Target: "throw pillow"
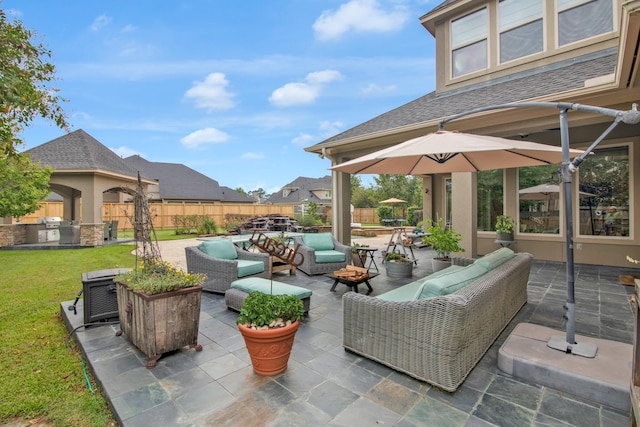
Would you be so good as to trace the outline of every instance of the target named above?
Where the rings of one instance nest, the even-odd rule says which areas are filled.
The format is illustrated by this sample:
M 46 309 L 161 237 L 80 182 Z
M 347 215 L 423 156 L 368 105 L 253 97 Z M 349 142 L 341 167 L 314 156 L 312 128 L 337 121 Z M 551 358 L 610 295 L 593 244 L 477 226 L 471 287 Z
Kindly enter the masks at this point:
M 209 240 L 205 241 L 198 246 L 201 251 L 210 256 L 216 258 L 230 260 L 234 260 L 238 258 L 235 246 L 230 240 L 226 239 L 216 239 L 214 240 Z

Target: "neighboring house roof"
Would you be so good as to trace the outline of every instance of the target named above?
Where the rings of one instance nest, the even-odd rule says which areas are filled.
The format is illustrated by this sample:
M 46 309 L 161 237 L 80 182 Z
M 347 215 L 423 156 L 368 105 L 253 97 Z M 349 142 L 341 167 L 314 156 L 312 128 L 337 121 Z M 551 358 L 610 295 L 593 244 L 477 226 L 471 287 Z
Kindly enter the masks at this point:
M 26 151 L 30 156 L 33 162 L 51 166 L 55 171 L 106 171 L 133 177 L 137 177 L 137 171 L 115 153 L 83 130 L 79 129 Z
M 273 194 L 265 203 L 278 204 L 284 204 L 308 202 L 323 203 L 330 203 L 332 199 L 322 199 L 313 193 L 313 191 L 322 190 L 331 190 L 332 186 L 331 180 L 331 176 L 328 175 L 321 178 L 317 178 L 299 177 L 287 185 L 283 186 L 281 190 Z M 285 190 L 290 191 L 285 198 L 284 194 Z
M 223 194 L 223 199 L 225 202 L 248 203 L 255 203 L 255 200 L 252 198 L 236 191 L 230 188 L 225 186 L 220 186 L 221 190 Z
M 220 201 L 224 200 L 223 192 L 217 181 L 206 176 L 182 164 L 155 162 L 151 162 L 137 155 L 133 155 L 124 159 L 134 170 L 139 170 L 142 174 L 158 181 L 159 187 L 159 198 L 165 200 L 213 200 Z
M 350 138 L 355 138 L 400 127 L 437 120 L 456 114 L 482 107 L 526 100 L 563 92 L 584 87 L 586 80 L 614 73 L 617 59 L 617 48 L 612 48 L 583 56 L 518 73 L 462 88 L 439 93 L 432 92 L 343 132 L 305 149 L 307 151 L 315 151 L 322 147 Z

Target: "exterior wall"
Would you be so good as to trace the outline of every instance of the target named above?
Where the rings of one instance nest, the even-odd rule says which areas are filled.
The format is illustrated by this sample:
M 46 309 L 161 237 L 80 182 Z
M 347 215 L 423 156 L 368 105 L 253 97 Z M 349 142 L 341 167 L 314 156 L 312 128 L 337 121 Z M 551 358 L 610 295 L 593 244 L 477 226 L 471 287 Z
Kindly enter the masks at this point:
M 17 245 L 26 244 L 26 227 L 22 224 L 0 224 L 0 247 Z

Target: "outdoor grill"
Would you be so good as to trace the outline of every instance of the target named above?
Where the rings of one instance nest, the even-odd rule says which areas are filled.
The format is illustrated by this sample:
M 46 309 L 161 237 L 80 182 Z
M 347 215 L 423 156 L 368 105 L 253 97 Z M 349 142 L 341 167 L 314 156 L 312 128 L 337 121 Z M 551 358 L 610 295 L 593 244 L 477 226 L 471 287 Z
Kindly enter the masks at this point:
M 38 230 L 38 243 L 46 242 L 59 241 L 60 237 L 60 233 L 59 229 L 61 221 L 61 217 L 46 216 L 48 217 L 39 217 L 36 223 L 41 224 Z M 44 225 L 44 228 L 41 226 Z

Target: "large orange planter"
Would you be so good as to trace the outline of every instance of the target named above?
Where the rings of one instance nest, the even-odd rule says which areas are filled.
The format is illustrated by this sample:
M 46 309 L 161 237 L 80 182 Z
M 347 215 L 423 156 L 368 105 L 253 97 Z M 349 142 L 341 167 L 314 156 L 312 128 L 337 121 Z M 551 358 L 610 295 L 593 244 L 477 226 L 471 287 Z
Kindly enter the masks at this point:
M 246 346 L 252 362 L 254 372 L 259 375 L 269 376 L 278 374 L 286 370 L 294 340 L 294 338 L 299 326 L 299 319 L 290 325 L 282 328 L 267 330 L 254 330 L 241 325 L 237 325 L 244 338 Z

